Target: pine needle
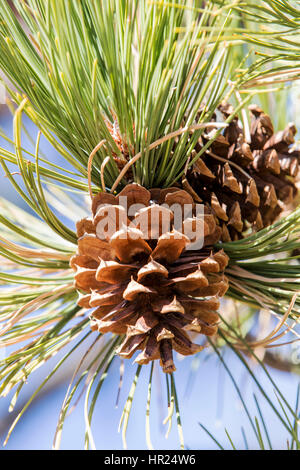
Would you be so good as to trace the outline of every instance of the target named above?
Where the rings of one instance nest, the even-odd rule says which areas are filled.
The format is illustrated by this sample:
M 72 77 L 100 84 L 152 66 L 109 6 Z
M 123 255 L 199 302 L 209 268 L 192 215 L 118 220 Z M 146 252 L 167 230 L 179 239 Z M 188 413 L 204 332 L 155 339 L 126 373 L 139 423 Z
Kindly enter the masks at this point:
M 150 422 L 150 404 L 151 398 L 152 380 L 154 364 L 154 362 L 152 362 L 150 372 L 148 388 L 147 402 L 146 409 L 146 424 L 145 422 L 146 440 L 147 446 L 149 450 L 153 450 L 153 446 L 151 441 Z
M 122 428 L 122 434 L 123 448 L 127 450 L 127 444 L 126 435 L 129 419 L 133 401 L 134 396 L 138 380 L 142 367 L 140 364 L 137 368 L 135 376 L 133 381 L 131 387 L 128 397 L 126 401 L 119 425 L 119 433 Z

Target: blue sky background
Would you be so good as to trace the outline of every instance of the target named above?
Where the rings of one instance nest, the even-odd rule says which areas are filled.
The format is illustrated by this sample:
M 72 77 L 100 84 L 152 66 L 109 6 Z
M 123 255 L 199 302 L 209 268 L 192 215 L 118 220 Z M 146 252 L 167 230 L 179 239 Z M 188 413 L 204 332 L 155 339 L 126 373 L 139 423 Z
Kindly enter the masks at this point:
M 249 448 L 254 449 L 258 446 L 236 391 L 222 365 L 214 353 L 208 354 L 201 353 L 197 370 L 193 375 L 192 370 L 193 359 L 188 358 L 178 363 L 178 370 L 175 376 L 181 412 L 186 447 L 192 449 L 215 449 L 216 445 L 199 426 L 199 422 L 206 426 L 226 448 L 230 447 L 224 429 L 227 428 L 237 448 L 245 448 L 240 426 L 245 428 L 248 440 Z M 50 381 L 45 392 L 30 407 L 16 427 L 6 449 L 50 449 L 52 443 L 60 408 L 72 373 L 81 357 L 80 352 L 69 359 L 66 369 L 62 368 L 57 378 Z M 122 449 L 122 441 L 117 429 L 122 410 L 128 394 L 136 367 L 132 365 L 130 361 L 126 361 L 124 382 L 121 392 L 119 408 L 115 407 L 119 378 L 119 360 L 116 360 L 110 371 L 99 398 L 93 420 L 93 428 L 96 445 L 98 449 Z M 285 448 L 288 434 L 257 389 L 240 361 L 229 351 L 225 351 L 227 361 L 252 415 L 257 415 L 252 393 L 257 394 L 272 441 L 274 448 Z M 166 429 L 162 422 L 167 413 L 165 379 L 157 366 L 154 373 L 151 407 L 151 436 L 155 449 L 179 449 L 175 415 L 173 421 L 173 428 L 167 441 L 164 436 Z M 146 449 L 145 434 L 145 408 L 150 367 L 146 365 L 142 371 L 138 384 L 128 427 L 128 449 Z M 62 440 L 62 449 L 82 449 L 84 440 L 83 399 L 66 422 Z M 272 377 L 290 404 L 294 405 L 299 380 L 298 376 L 272 370 Z M 57 361 L 57 357 L 35 372 L 24 387 L 16 408 L 24 403 Z M 10 422 L 15 414 L 8 415 L 8 407 L 11 395 L 0 400 L 0 439 L 2 444 Z M 24 207 L 24 205 L 0 170 L 0 194 Z M 262 370 L 252 364 L 258 379 L 277 405 L 276 398 L 272 386 Z M 7 114 L 1 114 L 0 125 L 8 135 L 12 136 L 12 123 Z M 44 142 L 43 149 L 50 156 L 52 161 L 62 161 L 50 146 Z M 0 138 L 0 146 L 6 146 L 5 142 Z M 34 139 L 36 130 L 32 129 Z

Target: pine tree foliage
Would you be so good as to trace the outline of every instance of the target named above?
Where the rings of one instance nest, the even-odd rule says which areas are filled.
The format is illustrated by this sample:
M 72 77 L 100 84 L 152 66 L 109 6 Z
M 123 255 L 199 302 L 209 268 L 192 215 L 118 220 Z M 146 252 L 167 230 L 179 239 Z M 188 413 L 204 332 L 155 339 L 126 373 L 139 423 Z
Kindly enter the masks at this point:
M 249 124 L 248 103 L 255 101 L 268 106 L 270 96 L 278 104 L 285 88 L 291 87 L 300 76 L 299 33 L 300 27 L 299 2 L 277 0 L 211 1 L 81 0 L 16 0 L 0 3 L 0 64 L 9 98 L 7 102 L 13 114 L 13 141 L 2 133 L 8 144 L 0 150 L 0 161 L 4 174 L 31 210 L 31 215 L 1 197 L 0 345 L 10 352 L 0 363 L 0 394 L 5 396 L 13 392 L 10 410 L 14 407 L 28 377 L 49 359 L 64 351 L 53 370 L 44 380 L 13 423 L 8 436 L 38 393 L 80 346 L 86 345 L 86 353 L 76 368 L 60 413 L 54 444 L 59 449 L 64 422 L 73 399 L 85 391 L 86 448 L 95 447 L 91 429 L 92 418 L 102 386 L 122 339 L 117 334 L 107 338 L 91 333 L 87 310 L 78 306 L 74 278 L 69 262 L 77 247 L 75 222 L 88 214 L 89 165 L 94 195 L 101 190 L 120 191 L 126 184 L 125 170 L 129 165 L 133 180 L 147 188 L 168 187 L 179 181 L 237 115 L 246 129 Z M 228 347 L 236 354 L 283 425 L 288 436 L 289 448 L 299 448 L 298 428 L 299 408 L 291 406 L 273 382 L 264 362 L 256 354 L 256 347 L 264 346 L 270 359 L 269 348 L 286 334 L 291 336 L 290 344 L 299 339 L 296 327 L 300 312 L 300 271 L 299 267 L 300 231 L 300 210 L 293 207 L 273 225 L 243 239 L 217 245 L 225 251 L 230 260 L 226 273 L 230 282 L 228 297 L 248 306 L 238 320 L 230 314 L 222 316 L 218 338 L 210 343 L 240 393 L 229 366 L 221 354 Z M 264 340 L 250 337 L 249 317 L 255 322 L 259 308 L 271 312 L 278 323 Z M 223 122 L 214 122 L 218 129 L 197 153 L 193 150 L 223 100 L 233 103 L 233 113 Z M 181 448 L 184 446 L 178 396 L 175 385 L 176 373 L 166 379 L 169 424 L 175 410 Z M 244 407 L 260 447 L 272 446 L 259 403 L 256 399 L 258 417 L 252 418 L 244 402 Z M 256 361 L 274 386 L 278 403 L 265 392 L 248 363 L 249 356 Z M 121 419 L 123 441 L 126 446 L 126 430 L 141 369 L 139 364 Z M 31 150 L 23 146 L 25 133 L 24 114 L 37 127 Z M 149 386 L 146 402 L 146 441 L 151 448 L 149 417 L 153 364 L 149 367 Z M 41 151 L 41 142 L 45 138 L 61 156 L 60 166 Z M 287 358 L 287 370 L 294 370 Z

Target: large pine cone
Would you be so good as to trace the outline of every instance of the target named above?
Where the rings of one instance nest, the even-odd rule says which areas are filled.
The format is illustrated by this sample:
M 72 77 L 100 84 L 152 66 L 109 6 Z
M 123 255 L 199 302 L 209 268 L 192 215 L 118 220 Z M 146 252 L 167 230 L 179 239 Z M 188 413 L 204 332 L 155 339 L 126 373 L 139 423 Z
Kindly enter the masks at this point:
M 290 149 L 296 130 L 295 125 L 289 124 L 284 130 L 274 134 L 273 126 L 269 117 L 257 105 L 251 105 L 250 110 L 253 117 L 250 130 L 251 138 L 251 144 L 246 143 L 243 130 L 240 126 L 237 116 L 225 130 L 223 135 L 219 135 L 211 146 L 196 162 L 187 176 L 189 183 L 203 201 L 211 206 L 222 228 L 222 241 L 236 240 L 243 237 L 247 229 L 259 230 L 273 223 L 278 216 L 293 200 L 297 193 L 295 180 L 299 171 L 300 151 Z M 225 118 L 232 114 L 233 110 L 229 104 L 222 104 L 219 108 Z M 203 138 L 199 140 L 194 152 L 198 152 L 209 140 L 211 134 L 205 134 Z
M 219 301 L 217 297 L 225 295 L 229 283 L 223 273 L 229 259 L 222 250 L 216 253 L 212 253 L 212 245 L 220 238 L 220 230 L 216 225 L 214 216 L 206 211 L 202 221 L 204 229 L 204 247 L 198 251 L 186 250 L 191 240 L 186 234 L 186 227 L 196 221 L 194 215 L 183 222 L 183 230 L 179 232 L 171 225 L 171 231 L 163 233 L 163 221 L 167 215 L 173 218 L 173 212 L 167 207 L 161 207 L 162 202 L 170 206 L 175 202 L 181 204 L 193 204 L 192 198 L 186 191 L 175 188 L 164 190 L 155 189 L 150 191 L 134 183 L 126 186 L 118 196 L 101 192 L 94 197 L 92 205 L 93 219 L 82 219 L 77 225 L 78 239 L 78 253 L 71 260 L 71 265 L 75 272 L 75 283 L 78 290 L 86 293 L 79 296 L 78 304 L 83 307 L 96 309 L 92 312 L 92 328 L 102 333 L 110 332 L 126 336 L 118 352 L 122 357 L 129 358 L 138 350 L 142 351 L 134 360 L 141 365 L 160 358 L 163 371 L 171 374 L 175 369 L 172 350 L 184 355 L 191 355 L 201 350 L 202 346 L 193 343 L 189 336 L 189 332 L 201 333 L 208 336 L 215 334 L 217 329 Z M 120 196 L 127 197 L 128 210 L 122 223 L 111 237 L 105 236 L 102 228 L 103 216 L 112 210 L 124 214 L 124 209 L 120 204 Z M 147 214 L 148 221 L 159 212 L 158 224 L 146 239 L 140 228 L 133 227 L 139 216 Z M 144 204 L 144 208 L 129 216 L 131 206 L 138 203 Z

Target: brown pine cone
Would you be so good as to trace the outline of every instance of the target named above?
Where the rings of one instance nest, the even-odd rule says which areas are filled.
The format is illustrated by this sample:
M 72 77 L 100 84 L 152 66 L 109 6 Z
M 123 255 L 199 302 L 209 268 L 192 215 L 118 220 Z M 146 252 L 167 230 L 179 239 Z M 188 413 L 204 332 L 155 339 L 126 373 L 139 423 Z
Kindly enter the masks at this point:
M 110 332 L 126 336 L 118 351 L 119 356 L 129 358 L 138 350 L 142 350 L 134 361 L 140 364 L 146 364 L 153 360 L 160 359 L 164 372 L 171 373 L 176 369 L 173 360 L 173 349 L 182 355 L 191 355 L 201 350 L 202 346 L 192 342 L 189 336 L 189 331 L 211 336 L 217 332 L 219 297 L 224 295 L 228 287 L 228 282 L 223 272 L 229 260 L 223 250 L 214 253 L 211 246 L 220 238 L 220 228 L 216 226 L 215 218 L 206 210 L 203 220 L 204 238 L 204 247 L 199 250 L 187 250 L 193 240 L 186 235 L 186 228 L 195 222 L 195 215 L 184 220 L 181 231 L 175 230 L 173 224 L 168 232 L 164 232 L 164 221 L 168 215 L 172 222 L 174 214 L 170 208 L 175 202 L 181 204 L 194 204 L 192 198 L 186 191 L 176 188 L 148 190 L 134 183 L 126 186 L 118 196 L 106 193 L 100 193 L 94 197 L 92 204 L 93 219 L 82 219 L 77 225 L 78 239 L 78 253 L 72 257 L 70 264 L 75 271 L 75 283 L 78 290 L 82 292 L 78 301 L 79 306 L 94 309 L 91 316 L 93 329 L 103 333 Z M 124 217 L 112 236 L 105 235 L 102 227 L 104 218 L 108 213 L 118 215 L 122 213 Z M 152 224 L 146 239 L 141 222 L 141 216 L 147 216 L 147 224 L 158 214 L 157 224 Z M 145 207 L 132 214 L 129 208 L 138 203 Z M 128 206 L 127 213 L 120 203 L 120 198 L 126 196 Z
M 253 230 L 259 230 L 273 223 L 278 216 L 293 200 L 297 193 L 295 182 L 299 171 L 300 151 L 290 149 L 296 131 L 295 125 L 289 124 L 284 130 L 274 134 L 273 126 L 269 117 L 257 105 L 251 105 L 250 110 L 253 117 L 250 130 L 251 138 L 250 145 L 245 140 L 244 133 L 236 116 L 225 130 L 223 135 L 218 136 L 211 146 L 196 162 L 187 176 L 189 183 L 204 203 L 210 205 L 222 228 L 222 240 L 227 241 L 239 239 L 249 232 L 249 228 Z M 212 134 L 204 134 L 204 138 L 200 139 L 194 151 L 195 155 L 207 143 Z M 227 104 L 222 104 L 219 108 L 225 119 L 232 114 L 233 108 Z

